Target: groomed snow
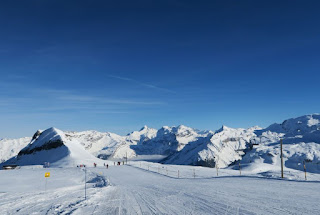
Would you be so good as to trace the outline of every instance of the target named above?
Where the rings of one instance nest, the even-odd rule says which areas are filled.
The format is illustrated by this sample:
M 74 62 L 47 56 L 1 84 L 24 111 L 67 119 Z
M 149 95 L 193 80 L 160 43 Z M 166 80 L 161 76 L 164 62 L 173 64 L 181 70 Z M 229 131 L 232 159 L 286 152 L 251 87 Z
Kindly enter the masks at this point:
M 314 173 L 312 181 L 306 181 L 283 179 L 279 179 L 280 171 L 274 170 L 274 178 L 268 178 L 255 174 L 239 176 L 239 170 L 221 169 L 217 178 L 216 170 L 211 168 L 185 166 L 163 165 L 145 162 L 130 162 L 130 165 L 118 166 L 111 166 L 107 169 L 103 167 L 91 168 L 87 169 L 87 200 L 84 199 L 84 172 L 79 168 L 72 168 L 24 169 L 8 171 L 0 171 L 0 208 L 1 214 L 219 214 L 308 214 L 317 214 L 320 210 L 319 200 L 320 176 Z M 48 171 L 52 174 L 47 180 L 47 188 L 45 193 L 45 179 L 43 174 Z M 181 175 L 177 178 L 176 171 L 180 170 Z M 304 174 L 298 171 L 290 174 Z M 166 169 L 170 169 L 167 177 Z

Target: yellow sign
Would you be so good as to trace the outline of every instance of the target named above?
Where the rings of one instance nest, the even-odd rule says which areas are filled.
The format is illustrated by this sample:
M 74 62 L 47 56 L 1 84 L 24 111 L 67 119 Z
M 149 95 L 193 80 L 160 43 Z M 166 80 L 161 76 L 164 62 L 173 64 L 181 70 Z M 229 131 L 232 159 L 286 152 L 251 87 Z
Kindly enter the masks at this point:
M 45 175 L 45 177 L 50 177 L 50 172 L 46 172 Z

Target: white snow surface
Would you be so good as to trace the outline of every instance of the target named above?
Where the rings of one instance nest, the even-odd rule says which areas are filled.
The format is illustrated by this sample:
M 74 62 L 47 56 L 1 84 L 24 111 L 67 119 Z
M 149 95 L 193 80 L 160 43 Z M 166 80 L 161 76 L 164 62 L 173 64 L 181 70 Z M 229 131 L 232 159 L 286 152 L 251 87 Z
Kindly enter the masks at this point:
M 17 155 L 21 149 L 22 149 L 31 141 L 31 137 L 23 137 L 25 138 L 11 139 L 1 139 L 0 142 L 0 163 L 1 163 L 11 158 L 12 157 Z
M 0 171 L 0 208 L 1 214 L 36 214 L 159 214 L 241 214 L 245 215 L 258 214 L 318 214 L 320 207 L 318 203 L 320 183 L 318 174 L 310 176 L 310 182 L 299 181 L 295 178 L 279 180 L 280 172 L 275 170 L 270 173 L 270 177 L 263 177 L 257 174 L 253 174 L 245 176 L 239 176 L 239 171 L 229 169 L 221 170 L 217 177 L 215 169 L 200 167 L 167 165 L 145 162 L 133 162 L 129 165 L 112 166 L 108 169 L 101 167 L 87 169 L 87 199 L 84 198 L 84 184 L 85 172 L 78 168 L 23 169 L 8 171 Z M 289 173 L 286 168 L 286 174 L 297 175 L 304 175 L 299 170 Z M 50 178 L 44 179 L 44 172 L 51 172 Z

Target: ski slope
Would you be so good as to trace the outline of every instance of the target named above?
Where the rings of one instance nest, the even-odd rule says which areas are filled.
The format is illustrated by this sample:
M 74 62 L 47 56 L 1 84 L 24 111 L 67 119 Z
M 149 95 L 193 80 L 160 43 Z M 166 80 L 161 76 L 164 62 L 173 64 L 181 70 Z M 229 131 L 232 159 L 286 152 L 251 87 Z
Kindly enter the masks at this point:
M 320 178 L 318 174 L 314 174 L 312 181 L 304 181 L 259 177 L 254 175 L 246 176 L 236 176 L 238 171 L 227 169 L 221 170 L 219 177 L 215 177 L 215 169 L 199 167 L 195 170 L 197 175 L 194 179 L 188 175 L 193 172 L 195 167 L 183 165 L 181 179 L 171 174 L 177 166 L 155 164 L 146 162 L 142 163 L 140 169 L 140 161 L 129 165 L 104 167 L 88 168 L 87 173 L 87 200 L 84 199 L 84 171 L 79 168 L 69 168 L 29 169 L 25 167 L 19 170 L 7 171 L 0 171 L 0 211 L 4 214 L 220 214 L 317 214 L 320 210 L 319 200 Z M 46 193 L 44 189 L 45 183 L 44 173 L 50 170 L 51 176 L 47 182 Z M 167 176 L 165 170 L 167 166 L 172 171 Z M 149 165 L 149 171 L 143 168 Z M 159 174 L 156 167 L 161 170 Z

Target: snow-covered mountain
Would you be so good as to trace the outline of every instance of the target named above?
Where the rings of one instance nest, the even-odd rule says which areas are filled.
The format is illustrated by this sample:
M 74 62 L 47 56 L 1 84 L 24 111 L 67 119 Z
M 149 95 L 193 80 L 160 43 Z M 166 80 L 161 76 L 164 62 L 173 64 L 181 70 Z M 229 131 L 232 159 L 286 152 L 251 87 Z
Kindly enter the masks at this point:
M 20 150 L 30 143 L 31 139 L 31 137 L 23 137 L 25 138 L 13 139 L 1 139 L 0 142 L 0 163 L 1 163 L 18 154 Z
M 137 157 L 138 153 L 137 154 L 136 148 L 140 148 L 138 147 L 144 144 L 143 143 L 152 139 L 156 137 L 157 131 L 156 129 L 147 127 L 148 126 L 145 126 L 138 131 L 136 131 L 132 132 L 125 136 L 124 137 L 124 141 L 121 142 L 113 153 L 111 158 L 118 159 L 122 159 L 126 157 L 131 158 Z M 149 152 L 147 155 L 153 154 Z
M 283 151 L 285 166 L 294 169 L 303 170 L 303 161 L 307 162 L 308 171 L 313 172 L 320 172 L 320 114 L 312 114 L 286 120 L 280 124 L 273 124 L 265 129 L 256 131 L 257 137 L 253 139 L 256 144 L 242 159 L 242 163 L 249 168 L 258 168 L 261 163 L 280 166 L 280 139 L 283 139 Z
M 219 168 L 223 168 L 228 166 L 234 162 L 241 159 L 244 152 L 248 147 L 251 138 L 257 135 L 253 132 L 259 127 L 255 127 L 247 129 L 235 129 L 224 126 L 215 132 L 210 132 L 205 136 L 199 136 L 194 140 L 188 143 L 182 150 L 178 152 L 173 154 L 164 160 L 163 162 L 168 164 L 197 165 L 201 165 L 213 167 L 217 164 Z
M 32 138 L 23 138 L 19 140 L 0 140 L 0 146 L 1 158 L 7 159 L 18 154 L 16 159 L 21 163 L 31 163 L 32 157 L 37 156 L 37 163 L 48 161 L 49 157 L 53 161 L 62 160 L 71 155 L 79 160 L 91 160 L 96 159 L 92 155 L 105 159 L 111 159 L 138 158 L 143 159 L 147 157 L 160 155 L 164 158 L 161 162 L 167 164 L 199 165 L 206 166 L 224 168 L 241 161 L 243 168 L 260 168 L 262 163 L 279 167 L 280 139 L 283 139 L 284 158 L 286 167 L 297 169 L 302 169 L 302 161 L 308 162 L 309 171 L 320 172 L 320 114 L 313 114 L 286 120 L 280 124 L 273 124 L 264 129 L 253 127 L 248 129 L 223 127 L 216 131 L 200 131 L 183 125 L 170 127 L 164 126 L 158 130 L 145 126 L 141 129 L 123 136 L 107 132 L 88 131 L 78 132 L 64 132 L 52 128 L 42 132 L 38 131 L 29 145 L 22 149 Z
M 70 141 L 74 141 L 78 142 L 85 147 L 85 149 L 91 153 L 92 154 L 99 158 L 106 159 L 111 155 L 113 154 L 113 153 L 119 145 L 125 142 L 125 137 L 112 133 L 108 132 L 88 131 L 85 131 L 81 132 L 65 132 L 65 134 L 66 138 Z
M 78 142 L 74 140 L 70 141 L 68 140 L 63 132 L 55 128 L 50 128 L 42 132 L 38 130 L 33 137 L 30 143 L 19 152 L 18 155 L 6 161 L 3 165 L 7 164 L 28 165 L 42 165 L 46 162 L 51 163 L 51 166 L 60 167 L 64 167 L 73 166 L 81 164 L 91 165 L 95 162 L 96 163 L 101 163 L 106 162 L 97 158 L 84 149 L 84 147 Z

